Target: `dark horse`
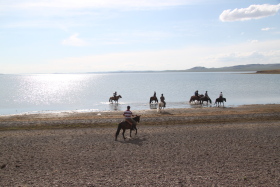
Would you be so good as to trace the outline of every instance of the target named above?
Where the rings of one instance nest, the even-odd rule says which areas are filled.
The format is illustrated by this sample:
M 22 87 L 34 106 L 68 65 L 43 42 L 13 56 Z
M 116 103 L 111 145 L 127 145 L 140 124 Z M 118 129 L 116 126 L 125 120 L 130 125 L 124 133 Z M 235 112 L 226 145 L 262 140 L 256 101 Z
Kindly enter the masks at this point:
M 156 104 L 157 102 L 158 104 L 158 100 L 156 96 L 152 96 L 151 98 L 150 96 L 150 105 L 154 100 Z
M 109 98 L 109 102 L 113 102 L 114 101 L 118 103 L 119 98 L 122 98 L 121 95 L 119 95 L 115 97 L 114 96 Z
M 205 100 L 207 103 L 207 105 L 209 100 L 210 104 L 213 102 L 211 101 L 210 97 L 204 97 L 206 96 L 202 97 L 201 96 L 200 102 L 202 105 Z
M 136 124 L 135 126 L 134 124 L 131 128 L 131 126 L 128 122 L 124 121 L 122 121 L 122 122 L 118 124 L 118 126 L 117 131 L 115 135 L 115 139 L 116 141 L 121 129 L 123 129 L 123 138 L 126 139 L 124 135 L 126 129 L 130 129 L 130 136 L 131 138 L 131 134 L 132 130 L 135 130 L 136 131 L 135 134 L 136 136 L 137 132 Z M 132 119 L 139 123 L 140 122 L 140 118 L 141 114 L 140 116 L 135 115 L 137 116 Z
M 224 107 L 224 102 L 226 102 L 226 98 L 222 98 L 220 97 L 216 99 L 215 104 L 215 106 L 217 102 L 218 106 L 219 108 L 219 106 L 222 102 Z
M 200 95 L 198 96 L 191 96 L 190 101 L 189 99 L 189 103 L 190 103 L 197 100 L 198 101 L 199 101 L 201 105 L 201 98 L 205 96 L 204 95 Z

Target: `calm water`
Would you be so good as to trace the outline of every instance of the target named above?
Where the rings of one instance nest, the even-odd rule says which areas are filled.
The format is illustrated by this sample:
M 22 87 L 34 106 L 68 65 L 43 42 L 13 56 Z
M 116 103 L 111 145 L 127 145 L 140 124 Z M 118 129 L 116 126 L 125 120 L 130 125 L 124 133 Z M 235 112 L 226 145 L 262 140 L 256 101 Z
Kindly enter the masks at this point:
M 224 106 L 234 106 L 248 104 L 261 104 L 280 103 L 280 88 L 279 90 L 280 75 L 249 74 L 233 73 L 170 73 L 127 73 L 105 74 L 43 74 L 21 75 L 0 75 L 0 87 L 1 91 L 0 96 L 0 115 L 18 114 L 25 113 L 34 113 L 70 111 L 76 112 L 93 111 L 125 110 L 127 105 L 131 106 L 133 110 L 150 109 L 149 99 L 156 90 L 158 98 L 162 92 L 166 98 L 167 108 L 186 108 L 195 107 L 187 103 L 195 90 L 199 90 L 199 93 L 204 94 L 206 89 L 213 102 L 218 97 L 221 90 L 227 100 Z M 122 96 L 118 105 L 108 103 L 109 98 L 116 91 Z

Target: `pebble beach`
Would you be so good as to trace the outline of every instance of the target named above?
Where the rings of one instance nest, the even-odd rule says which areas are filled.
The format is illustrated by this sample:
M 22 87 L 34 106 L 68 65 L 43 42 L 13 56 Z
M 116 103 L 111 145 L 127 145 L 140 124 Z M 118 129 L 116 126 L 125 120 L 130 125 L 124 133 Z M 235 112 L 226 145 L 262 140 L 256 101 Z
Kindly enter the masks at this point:
M 160 113 L 155 110 L 131 111 L 135 114 L 142 116 L 138 127 L 138 135 L 133 130 L 131 139 L 127 130 L 125 141 L 120 134 L 116 142 L 115 135 L 118 123 L 122 121 L 122 111 L 106 112 L 45 114 L 39 114 L 4 116 L 0 116 L 0 186 L 151 186 L 280 186 L 280 104 L 268 104 L 266 105 L 248 105 L 236 107 L 199 107 L 184 109 L 164 109 Z

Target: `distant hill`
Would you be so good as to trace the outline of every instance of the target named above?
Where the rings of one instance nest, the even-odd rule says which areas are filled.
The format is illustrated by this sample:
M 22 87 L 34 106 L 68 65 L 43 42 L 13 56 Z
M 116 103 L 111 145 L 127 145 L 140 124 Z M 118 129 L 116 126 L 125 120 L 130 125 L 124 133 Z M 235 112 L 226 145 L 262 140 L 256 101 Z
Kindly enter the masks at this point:
M 212 68 L 198 67 L 194 67 L 190 69 L 182 70 L 179 71 L 184 72 L 222 72 L 247 71 L 258 71 L 273 70 L 280 69 L 280 64 L 249 64 L 247 65 L 240 65 L 227 67 L 217 68 Z
M 86 72 L 89 73 L 144 73 L 163 72 L 230 72 L 255 71 L 259 73 L 258 71 L 276 70 L 278 69 L 279 71 L 280 67 L 280 64 L 250 64 L 246 65 L 239 65 L 226 67 L 218 68 L 208 68 L 199 66 L 184 70 L 173 70 L 157 71 L 153 70 L 147 71 L 120 71 L 102 72 Z M 260 73 L 264 73 L 266 72 L 262 72 Z

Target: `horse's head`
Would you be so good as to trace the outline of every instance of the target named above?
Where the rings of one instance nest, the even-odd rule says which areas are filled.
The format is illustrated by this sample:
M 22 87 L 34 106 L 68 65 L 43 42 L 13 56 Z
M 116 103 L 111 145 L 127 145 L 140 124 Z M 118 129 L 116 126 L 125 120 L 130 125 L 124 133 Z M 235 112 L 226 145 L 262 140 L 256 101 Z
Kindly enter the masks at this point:
M 140 117 L 141 115 L 138 116 L 137 114 L 136 117 L 133 118 L 135 121 L 139 123 L 140 121 Z
M 121 94 L 120 96 L 119 94 L 119 98 L 122 98 Z

